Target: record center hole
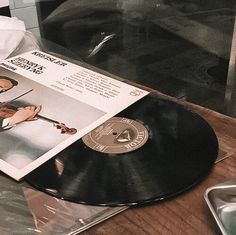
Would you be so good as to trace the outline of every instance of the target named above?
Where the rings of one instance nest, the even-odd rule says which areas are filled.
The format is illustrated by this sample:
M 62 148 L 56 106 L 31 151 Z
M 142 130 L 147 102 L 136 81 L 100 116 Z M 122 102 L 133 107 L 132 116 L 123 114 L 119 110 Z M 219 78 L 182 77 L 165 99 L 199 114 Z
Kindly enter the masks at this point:
M 114 132 L 111 134 L 116 135 L 117 135 L 117 132 Z

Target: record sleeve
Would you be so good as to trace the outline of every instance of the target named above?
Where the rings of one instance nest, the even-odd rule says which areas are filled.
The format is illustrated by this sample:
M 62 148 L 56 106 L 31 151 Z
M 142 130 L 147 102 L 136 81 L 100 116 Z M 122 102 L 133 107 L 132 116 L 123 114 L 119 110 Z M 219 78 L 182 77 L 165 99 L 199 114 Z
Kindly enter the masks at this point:
M 1 199 L 0 204 L 1 211 L 0 218 L 0 234 L 3 235 L 18 234 L 37 235 L 41 234 L 46 235 L 75 235 L 113 216 L 114 216 L 128 208 L 129 207 L 103 207 L 84 205 L 73 203 L 53 197 L 49 195 L 34 189 L 28 185 L 22 182 L 22 183 L 17 182 L 8 177 L 3 174 L 0 174 Z
M 5 88 L 0 90 L 1 94 L 0 105 L 0 170 L 19 181 L 26 175 L 81 137 L 144 96 L 148 94 L 148 92 L 118 80 L 85 67 L 83 64 L 76 64 L 39 50 L 34 50 L 8 58 L 0 63 L 0 76 L 1 86 Z M 28 112 L 33 112 L 32 116 Z

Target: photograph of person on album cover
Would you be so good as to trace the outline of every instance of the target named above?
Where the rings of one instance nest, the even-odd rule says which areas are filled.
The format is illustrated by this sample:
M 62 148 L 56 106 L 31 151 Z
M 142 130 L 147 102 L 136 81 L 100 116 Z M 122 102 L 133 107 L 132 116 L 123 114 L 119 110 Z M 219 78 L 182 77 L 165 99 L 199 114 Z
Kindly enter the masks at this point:
M 0 147 L 1 159 L 20 170 L 43 155 L 46 154 L 60 144 L 105 114 L 106 113 L 98 109 L 71 97 L 66 95 L 25 77 L 10 71 L 0 70 L 0 139 L 1 143 Z

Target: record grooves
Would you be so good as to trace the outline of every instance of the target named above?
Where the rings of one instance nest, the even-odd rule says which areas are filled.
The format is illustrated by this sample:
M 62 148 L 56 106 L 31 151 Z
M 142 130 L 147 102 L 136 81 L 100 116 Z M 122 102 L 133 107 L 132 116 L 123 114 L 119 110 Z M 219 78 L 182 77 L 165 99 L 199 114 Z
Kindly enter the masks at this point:
M 134 120 L 142 125 L 147 132 L 148 136 L 142 143 L 139 148 L 134 148 L 132 151 L 126 152 L 121 148 L 121 152 L 117 153 L 112 152 L 113 150 L 106 152 L 97 151 L 91 148 L 81 139 L 76 142 L 69 147 L 25 177 L 26 181 L 36 188 L 49 194 L 69 201 L 93 205 L 103 205 L 107 206 L 124 205 L 141 205 L 160 201 L 177 195 L 191 188 L 202 180 L 210 171 L 214 164 L 218 151 L 218 142 L 215 133 L 206 121 L 194 112 L 188 110 L 181 105 L 176 103 L 159 97 L 154 94 L 150 94 L 129 107 L 117 115 L 117 117 L 124 117 L 130 120 Z M 124 130 L 121 141 L 127 141 L 135 135 L 131 130 L 127 134 Z M 118 134 L 113 132 L 114 135 Z

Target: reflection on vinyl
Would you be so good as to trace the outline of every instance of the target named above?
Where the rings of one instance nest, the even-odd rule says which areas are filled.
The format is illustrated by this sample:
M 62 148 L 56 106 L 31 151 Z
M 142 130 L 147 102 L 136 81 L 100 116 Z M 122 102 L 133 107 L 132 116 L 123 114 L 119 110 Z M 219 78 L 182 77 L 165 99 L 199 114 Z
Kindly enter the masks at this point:
M 54 196 L 75 202 L 96 205 L 141 205 L 161 201 L 177 195 L 191 188 L 198 183 L 210 172 L 218 153 L 218 143 L 215 133 L 206 121 L 198 115 L 188 110 L 179 104 L 150 94 L 126 109 L 94 130 L 28 175 L 26 179 L 31 185 Z

